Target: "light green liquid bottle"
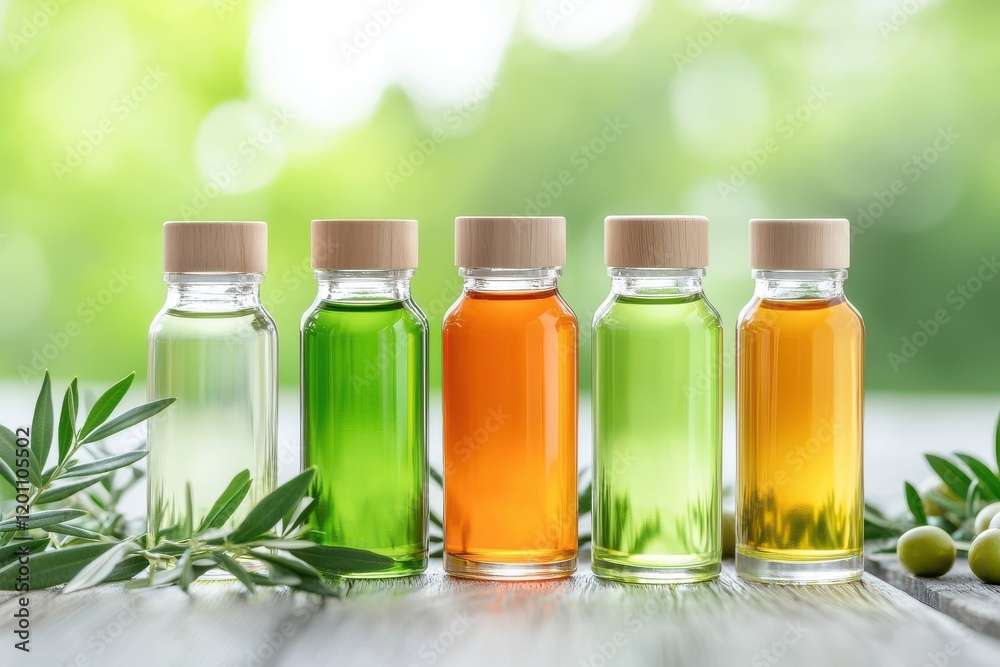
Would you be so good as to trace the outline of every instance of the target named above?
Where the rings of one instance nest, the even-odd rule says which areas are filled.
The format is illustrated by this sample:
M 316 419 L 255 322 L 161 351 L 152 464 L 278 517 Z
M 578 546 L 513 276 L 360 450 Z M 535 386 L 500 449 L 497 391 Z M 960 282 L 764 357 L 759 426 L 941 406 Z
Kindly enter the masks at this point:
M 720 317 L 704 296 L 701 286 L 702 269 L 681 270 L 612 268 L 613 292 L 595 316 L 593 328 L 594 475 L 593 508 L 593 570 L 600 577 L 633 582 L 692 582 L 716 578 L 721 568 L 721 374 L 722 332 Z
M 367 270 L 316 269 L 320 295 L 302 322 L 302 421 L 304 465 L 318 467 L 313 493 L 318 502 L 311 521 L 315 539 L 324 545 L 372 551 L 393 559 L 394 565 L 383 570 L 340 573 L 348 577 L 381 578 L 410 576 L 425 571 L 428 560 L 428 468 L 426 446 L 427 320 L 410 297 L 409 284 L 413 269 L 392 268 Z M 318 221 L 313 225 L 314 265 L 327 267 L 354 266 L 367 255 L 371 266 L 415 265 L 416 225 L 413 221 L 361 221 Z M 387 248 L 353 247 L 381 230 L 391 235 L 402 248 L 412 242 L 413 262 L 401 262 Z
M 260 499 L 275 489 L 277 461 L 277 337 L 274 322 L 262 306 L 259 293 L 266 254 L 266 227 L 261 223 L 168 223 L 166 228 L 168 297 L 166 304 L 152 324 L 149 333 L 148 399 L 175 397 L 178 401 L 148 423 L 148 529 L 151 542 L 159 532 L 188 525 L 196 528 L 235 475 L 248 469 L 253 482 L 248 496 L 225 526 L 234 527 Z M 205 257 L 171 254 L 170 247 L 198 248 Z M 230 245 L 215 247 L 229 237 Z

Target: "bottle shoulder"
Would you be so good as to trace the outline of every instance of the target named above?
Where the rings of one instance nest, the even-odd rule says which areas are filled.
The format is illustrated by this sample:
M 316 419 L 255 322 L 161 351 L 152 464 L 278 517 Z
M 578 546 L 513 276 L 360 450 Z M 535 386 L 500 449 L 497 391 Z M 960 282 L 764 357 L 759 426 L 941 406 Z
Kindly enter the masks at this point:
M 164 307 L 156 315 L 150 325 L 148 335 L 151 341 L 207 340 L 222 337 L 260 337 L 277 338 L 277 328 L 274 320 L 266 309 L 262 307 L 229 310 L 197 311 Z
M 553 323 L 558 327 L 578 327 L 578 321 L 575 313 L 556 288 L 542 293 L 495 293 L 479 292 L 471 293 L 467 290 L 459 297 L 447 312 L 444 319 L 444 328 L 480 326 L 501 327 L 518 327 L 527 325 L 533 322 Z
M 865 328 L 862 316 L 856 307 L 844 296 L 840 295 L 832 299 L 824 300 L 771 300 L 755 296 L 744 308 L 740 315 L 738 330 L 742 332 L 761 330 L 782 330 L 787 332 L 828 330 L 859 333 L 863 337 Z
M 426 334 L 429 326 L 426 316 L 411 298 L 396 301 L 358 302 L 340 302 L 328 301 L 319 297 L 302 317 L 300 329 L 304 332 L 325 333 L 346 333 L 350 334 L 373 333 L 387 329 L 400 329 L 407 332 Z
M 595 329 L 600 330 L 655 328 L 664 329 L 673 327 L 691 329 L 722 330 L 722 319 L 715 307 L 705 298 L 703 293 L 682 297 L 657 298 L 624 296 L 613 293 L 602 304 L 595 315 L 593 325 Z

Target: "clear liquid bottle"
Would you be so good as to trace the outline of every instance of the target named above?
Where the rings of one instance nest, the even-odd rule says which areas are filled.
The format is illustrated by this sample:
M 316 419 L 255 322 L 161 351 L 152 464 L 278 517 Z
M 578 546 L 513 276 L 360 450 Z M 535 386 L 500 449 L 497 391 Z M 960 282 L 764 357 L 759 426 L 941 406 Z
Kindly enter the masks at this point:
M 833 583 L 860 579 L 863 565 L 863 427 L 865 331 L 861 316 L 843 295 L 850 253 L 849 221 L 843 219 L 750 221 L 751 263 L 756 281 L 755 295 L 741 315 L 738 329 L 737 572 L 743 578 L 774 583 Z
M 443 332 L 443 385 L 445 496 L 444 567 L 449 574 L 470 578 L 522 580 L 568 577 L 576 568 L 578 544 L 577 454 L 578 376 L 578 324 L 574 314 L 559 294 L 556 283 L 565 259 L 565 220 L 561 218 L 462 218 L 456 219 L 456 262 L 465 281 L 463 293 L 445 316 Z
M 611 217 L 605 220 L 605 255 L 612 281 L 612 292 L 595 316 L 593 326 L 593 391 L 594 449 L 593 486 L 593 571 L 599 577 L 632 582 L 652 583 L 705 581 L 717 577 L 721 567 L 721 375 L 722 329 L 720 317 L 704 295 L 701 279 L 708 261 L 708 219 L 698 217 Z
M 169 222 L 164 225 L 166 302 L 149 329 L 148 399 L 177 397 L 176 403 L 148 423 L 148 539 L 173 526 L 198 525 L 235 475 L 247 468 L 253 481 L 248 497 L 226 526 L 234 526 L 258 501 L 275 488 L 277 460 L 277 336 L 274 322 L 261 303 L 260 292 L 267 260 L 267 228 L 264 222 Z M 187 513 L 189 491 L 192 516 Z
M 427 320 L 410 296 L 410 282 L 417 264 L 417 222 L 412 220 L 324 220 L 312 222 L 313 265 L 319 285 L 318 298 L 302 320 L 302 424 L 304 465 L 316 465 L 314 526 L 323 545 L 368 550 L 392 558 L 396 563 L 382 572 L 359 572 L 352 576 L 372 578 L 402 577 L 418 574 L 426 569 L 428 556 L 427 367 Z

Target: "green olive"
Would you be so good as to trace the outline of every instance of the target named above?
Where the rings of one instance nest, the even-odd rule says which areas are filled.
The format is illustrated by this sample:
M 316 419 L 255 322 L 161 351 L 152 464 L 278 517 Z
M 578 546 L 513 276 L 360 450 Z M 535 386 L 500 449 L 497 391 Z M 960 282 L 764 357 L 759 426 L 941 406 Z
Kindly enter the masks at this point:
M 989 584 L 1000 584 L 1000 529 L 990 528 L 979 535 L 972 543 L 968 556 L 968 563 L 973 573 L 983 581 Z
M 722 515 L 722 558 L 733 558 L 735 555 L 735 517 L 734 512 L 724 511 Z
M 947 532 L 937 526 L 921 526 L 909 530 L 900 537 L 897 546 L 898 559 L 902 566 L 916 576 L 927 577 L 938 577 L 947 573 L 952 567 L 956 558 L 956 550 L 953 539 Z
M 1000 515 L 1000 501 L 986 506 L 980 511 L 976 517 L 974 527 L 975 535 L 979 535 L 988 528 L 993 527 L 999 527 L 991 524 L 995 516 Z

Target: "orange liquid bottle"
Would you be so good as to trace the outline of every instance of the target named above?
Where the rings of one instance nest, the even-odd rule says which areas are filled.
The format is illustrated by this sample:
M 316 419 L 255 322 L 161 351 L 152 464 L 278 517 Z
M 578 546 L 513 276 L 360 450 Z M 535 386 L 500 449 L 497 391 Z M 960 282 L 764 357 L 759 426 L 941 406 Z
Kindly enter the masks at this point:
M 576 317 L 558 293 L 556 283 L 565 255 L 565 221 L 561 218 L 460 218 L 456 220 L 456 261 L 466 282 L 463 294 L 445 317 L 443 333 L 443 382 L 445 494 L 444 567 L 449 574 L 470 578 L 524 580 L 564 577 L 575 571 L 578 545 L 577 454 L 578 353 Z
M 846 299 L 842 290 L 849 260 L 849 226 L 846 220 L 751 221 L 751 258 L 757 280 L 756 295 L 741 315 L 738 331 L 738 477 L 737 572 L 744 578 L 775 583 L 831 583 L 860 579 L 863 565 L 863 499 L 862 458 L 864 346 L 865 335 L 862 317 Z

